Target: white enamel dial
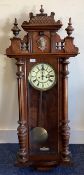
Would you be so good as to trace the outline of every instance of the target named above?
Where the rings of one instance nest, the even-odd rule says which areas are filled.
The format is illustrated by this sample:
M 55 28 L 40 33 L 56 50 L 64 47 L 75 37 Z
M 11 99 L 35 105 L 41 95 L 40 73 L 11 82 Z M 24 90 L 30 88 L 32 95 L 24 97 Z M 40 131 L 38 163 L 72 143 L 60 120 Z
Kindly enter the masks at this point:
M 48 64 L 44 63 L 38 63 L 40 64 L 36 64 L 35 67 L 34 65 L 30 72 L 28 78 L 29 81 L 32 86 L 37 89 L 40 90 L 44 91 L 49 89 L 55 85 L 56 81 L 56 75 L 54 70 L 52 66 Z

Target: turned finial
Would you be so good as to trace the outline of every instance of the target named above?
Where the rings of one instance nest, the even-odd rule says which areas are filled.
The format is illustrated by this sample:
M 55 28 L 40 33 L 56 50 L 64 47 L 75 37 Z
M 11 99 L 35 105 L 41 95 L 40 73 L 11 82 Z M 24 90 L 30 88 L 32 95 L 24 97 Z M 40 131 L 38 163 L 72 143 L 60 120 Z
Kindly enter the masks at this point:
M 51 17 L 53 17 L 54 19 L 55 13 L 53 12 L 51 12 Z
M 17 19 L 15 17 L 14 25 L 12 29 L 10 30 L 12 30 L 14 35 L 16 36 L 14 37 L 17 37 L 20 31 L 21 31 L 18 26 Z
M 44 12 L 43 5 L 41 5 L 41 8 L 40 11 L 42 15 Z
M 72 33 L 74 29 L 72 26 L 71 17 L 69 19 L 68 27 L 64 30 L 66 30 L 69 37 L 70 37 L 70 36 Z
M 31 11 L 29 14 L 30 19 L 32 19 L 33 15 L 33 13 Z

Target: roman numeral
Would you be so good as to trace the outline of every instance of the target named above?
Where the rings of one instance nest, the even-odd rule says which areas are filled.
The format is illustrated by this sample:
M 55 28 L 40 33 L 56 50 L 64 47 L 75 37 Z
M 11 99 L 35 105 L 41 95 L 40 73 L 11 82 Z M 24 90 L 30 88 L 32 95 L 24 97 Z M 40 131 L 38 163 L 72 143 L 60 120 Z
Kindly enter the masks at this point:
M 47 72 L 49 73 L 53 71 L 52 69 L 51 71 Z
M 38 70 L 41 70 L 39 69 L 41 68 L 37 67 Z
M 36 78 L 35 80 L 32 81 L 35 82 L 36 82 Z
M 44 84 L 42 82 L 42 88 L 44 88 Z
M 53 80 L 49 79 L 50 82 L 53 82 Z
M 54 75 L 50 75 L 50 77 L 54 77 Z
M 38 81 L 37 86 L 39 86 L 39 82 Z
M 34 75 L 32 75 L 32 77 L 37 77 Z

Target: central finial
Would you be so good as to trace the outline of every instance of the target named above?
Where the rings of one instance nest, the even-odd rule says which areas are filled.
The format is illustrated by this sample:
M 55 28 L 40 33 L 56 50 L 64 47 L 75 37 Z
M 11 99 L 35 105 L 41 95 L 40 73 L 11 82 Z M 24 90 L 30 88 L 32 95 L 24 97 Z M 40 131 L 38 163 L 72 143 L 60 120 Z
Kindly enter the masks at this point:
M 44 5 L 41 5 L 41 8 L 40 11 L 42 15 L 44 11 L 43 6 Z

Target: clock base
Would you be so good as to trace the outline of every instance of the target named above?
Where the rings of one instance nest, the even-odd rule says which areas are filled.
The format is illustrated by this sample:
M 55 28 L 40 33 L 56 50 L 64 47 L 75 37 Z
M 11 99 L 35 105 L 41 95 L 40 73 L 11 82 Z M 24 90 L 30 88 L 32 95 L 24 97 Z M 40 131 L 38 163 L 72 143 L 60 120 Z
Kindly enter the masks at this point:
M 47 171 L 53 168 L 54 166 L 55 168 L 58 164 L 58 162 L 56 161 L 49 161 L 45 162 L 46 161 L 42 162 L 39 162 L 31 164 L 33 165 L 31 166 L 39 171 Z
M 39 161 L 35 162 L 27 162 L 29 161 L 22 163 L 24 162 L 19 162 L 18 159 L 15 163 L 15 166 L 20 167 L 31 167 L 39 171 L 47 171 L 51 169 L 60 165 L 63 166 L 68 167 L 69 166 L 73 167 L 74 163 L 71 161 L 64 162 L 60 161 L 61 162 L 55 161 L 48 161 L 44 162 L 46 161 L 37 162 Z
M 51 169 L 52 168 L 57 166 L 58 164 L 58 162 L 56 161 L 50 161 L 44 162 L 46 161 L 42 162 L 43 161 L 39 162 L 23 162 L 25 163 L 17 161 L 15 162 L 15 166 L 20 167 L 31 167 L 36 169 L 40 171 L 46 171 Z

